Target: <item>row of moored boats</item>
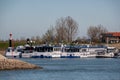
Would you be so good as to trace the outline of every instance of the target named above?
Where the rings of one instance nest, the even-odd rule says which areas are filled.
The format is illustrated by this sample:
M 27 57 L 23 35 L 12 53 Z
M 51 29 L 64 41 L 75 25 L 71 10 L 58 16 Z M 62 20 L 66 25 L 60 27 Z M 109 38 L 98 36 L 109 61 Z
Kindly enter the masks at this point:
M 119 51 L 114 47 L 98 46 L 93 46 L 85 45 L 79 46 L 81 45 L 73 46 L 62 46 L 64 45 L 58 46 L 50 46 L 46 45 L 34 46 L 24 45 L 26 46 L 19 46 L 15 48 L 9 47 L 6 51 L 5 56 L 8 57 L 12 57 L 27 58 L 82 58 L 84 57 L 89 58 L 93 58 L 97 57 L 98 58 L 102 58 L 100 57 L 106 58 L 119 57 L 120 55 Z

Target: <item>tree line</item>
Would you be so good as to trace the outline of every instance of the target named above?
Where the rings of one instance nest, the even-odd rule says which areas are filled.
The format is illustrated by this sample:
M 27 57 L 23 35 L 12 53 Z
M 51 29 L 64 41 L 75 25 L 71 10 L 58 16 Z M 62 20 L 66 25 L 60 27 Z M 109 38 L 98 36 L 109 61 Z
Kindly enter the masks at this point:
M 68 16 L 66 17 L 62 17 L 56 20 L 55 26 L 50 26 L 50 28 L 41 36 L 33 36 L 30 38 L 29 39 L 33 41 L 35 41 L 36 44 L 52 44 L 63 43 L 67 44 L 76 43 L 87 43 L 92 42 L 97 43 L 101 42 L 101 34 L 106 32 L 108 31 L 103 25 L 91 26 L 87 29 L 87 33 L 88 37 L 77 37 L 78 29 L 79 25 L 72 17 Z M 21 42 L 21 41 L 25 43 L 26 41 L 27 40 L 23 37 L 19 40 L 15 40 L 15 42 Z M 81 27 L 80 29 L 82 29 Z
M 64 18 L 63 17 L 57 20 L 55 26 L 53 27 L 54 26 L 50 27 L 51 28 L 47 30 L 47 31 L 43 36 L 43 40 L 45 40 L 45 42 L 62 43 L 60 42 L 64 43 L 62 42 L 67 43 L 71 43 L 75 38 L 76 34 L 78 30 L 78 23 L 73 19 L 71 19 L 73 18 L 69 16 Z
M 87 29 L 87 33 L 88 37 L 82 37 L 84 38 L 76 37 L 77 35 L 79 25 L 78 24 L 72 17 L 68 16 L 66 17 L 62 18 L 64 17 L 62 17 L 57 20 L 56 21 L 56 22 L 55 26 L 51 26 L 42 37 L 42 41 L 44 42 L 53 43 L 65 43 L 70 44 L 75 42 L 76 44 L 76 42 L 81 43 L 87 43 L 91 42 L 96 43 L 100 43 L 101 41 L 101 34 L 104 33 L 108 32 L 108 30 L 102 25 L 101 24 L 96 26 L 91 26 Z

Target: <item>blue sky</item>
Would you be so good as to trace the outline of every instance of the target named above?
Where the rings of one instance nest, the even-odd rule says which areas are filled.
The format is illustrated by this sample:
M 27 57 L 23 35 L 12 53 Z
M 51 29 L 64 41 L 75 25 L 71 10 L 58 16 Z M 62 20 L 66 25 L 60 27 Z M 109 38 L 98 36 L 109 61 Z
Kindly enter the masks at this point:
M 29 38 L 27 37 L 36 36 L 41 36 L 47 31 L 51 24 L 52 25 L 54 26 L 57 19 L 61 17 L 65 17 L 70 16 L 79 24 L 79 29 L 77 35 L 77 36 L 84 37 L 82 36 L 87 36 L 87 30 L 89 27 L 90 26 L 95 26 L 101 24 L 109 30 L 107 31 L 115 31 L 120 32 L 120 0 L 0 0 L 0 39 L 5 40 L 9 38 L 9 33 L 12 33 L 14 38 L 17 39 L 17 38 L 19 39 L 22 37 Z

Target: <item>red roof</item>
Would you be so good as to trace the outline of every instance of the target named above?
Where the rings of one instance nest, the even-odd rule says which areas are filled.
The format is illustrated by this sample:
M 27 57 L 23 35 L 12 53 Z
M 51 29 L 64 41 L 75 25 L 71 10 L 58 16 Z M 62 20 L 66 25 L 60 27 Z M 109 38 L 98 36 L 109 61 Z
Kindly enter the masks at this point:
M 105 34 L 112 34 L 112 36 L 117 36 L 118 37 L 119 36 L 120 38 L 120 32 L 108 32 Z

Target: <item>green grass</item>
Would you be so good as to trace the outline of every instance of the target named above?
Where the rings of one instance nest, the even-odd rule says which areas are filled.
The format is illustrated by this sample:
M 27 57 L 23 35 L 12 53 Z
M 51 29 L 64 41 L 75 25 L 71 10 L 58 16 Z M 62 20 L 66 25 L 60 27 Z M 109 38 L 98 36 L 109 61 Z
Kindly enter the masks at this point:
M 9 42 L 7 41 L 2 42 L 4 41 L 0 41 L 0 50 L 4 50 L 8 48 L 9 46 Z M 13 44 L 13 48 L 14 47 L 21 45 L 25 45 L 25 42 L 14 42 Z
M 7 42 L 0 42 L 0 50 L 5 50 L 9 45 L 9 43 Z

